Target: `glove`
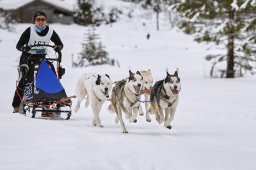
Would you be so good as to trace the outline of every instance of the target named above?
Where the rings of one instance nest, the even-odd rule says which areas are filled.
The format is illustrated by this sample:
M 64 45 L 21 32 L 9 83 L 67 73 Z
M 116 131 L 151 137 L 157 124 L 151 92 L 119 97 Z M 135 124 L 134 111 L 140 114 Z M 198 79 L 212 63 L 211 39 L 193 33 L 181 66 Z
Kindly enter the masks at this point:
M 23 46 L 22 48 L 21 46 L 21 51 L 24 52 L 28 52 L 31 48 L 28 46 Z
M 29 69 L 29 68 L 27 64 L 23 64 L 21 65 L 20 66 L 20 70 L 23 74 L 24 75 L 28 73 Z
M 62 46 L 58 45 L 57 44 L 54 48 L 54 51 L 59 52 L 62 50 Z
M 29 69 L 28 65 L 27 64 L 23 64 L 19 66 L 18 69 L 19 76 L 18 80 L 20 81 L 22 77 L 26 77 L 28 73 Z

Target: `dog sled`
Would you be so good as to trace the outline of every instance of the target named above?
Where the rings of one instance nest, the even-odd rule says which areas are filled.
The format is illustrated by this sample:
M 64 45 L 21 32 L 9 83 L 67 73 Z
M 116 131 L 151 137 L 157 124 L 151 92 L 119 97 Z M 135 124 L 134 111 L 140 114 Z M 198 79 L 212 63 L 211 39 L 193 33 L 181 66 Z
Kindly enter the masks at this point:
M 24 82 L 23 96 L 21 100 L 22 110 L 24 115 L 31 115 L 32 118 L 40 118 L 42 117 L 47 118 L 47 116 L 42 115 L 46 113 L 52 115 L 48 118 L 62 119 L 70 119 L 72 112 L 71 108 L 72 104 L 71 98 L 75 96 L 68 97 L 60 81 L 65 72 L 65 69 L 61 67 L 62 53 L 58 52 L 56 53 L 49 49 L 50 48 L 54 49 L 55 46 L 49 45 L 33 45 L 28 53 L 32 55 L 25 58 L 27 63 L 29 59 L 31 65 L 26 67 L 34 70 L 27 73 L 20 76 L 26 76 L 27 77 L 22 79 Z M 33 54 L 38 54 L 35 56 L 43 56 L 34 58 Z M 42 116 L 38 117 L 37 113 L 41 113 Z M 63 116 L 63 113 L 65 113 L 66 116 Z M 53 56 L 55 57 L 50 57 L 50 55 Z M 21 79 L 19 75 L 19 80 Z

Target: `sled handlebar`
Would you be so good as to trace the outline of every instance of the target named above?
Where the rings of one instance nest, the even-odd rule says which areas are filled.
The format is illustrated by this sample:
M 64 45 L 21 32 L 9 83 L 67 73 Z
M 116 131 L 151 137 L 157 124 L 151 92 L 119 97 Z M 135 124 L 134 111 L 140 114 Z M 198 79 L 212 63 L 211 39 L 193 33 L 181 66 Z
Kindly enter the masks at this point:
M 50 47 L 54 49 L 56 46 L 55 45 L 41 44 L 36 44 L 38 45 L 33 45 L 29 46 L 27 46 L 31 48 L 36 47 Z M 56 52 L 58 53 L 58 58 L 57 59 L 55 58 L 47 58 L 47 60 L 49 60 L 61 62 L 62 60 L 62 55 L 61 51 Z

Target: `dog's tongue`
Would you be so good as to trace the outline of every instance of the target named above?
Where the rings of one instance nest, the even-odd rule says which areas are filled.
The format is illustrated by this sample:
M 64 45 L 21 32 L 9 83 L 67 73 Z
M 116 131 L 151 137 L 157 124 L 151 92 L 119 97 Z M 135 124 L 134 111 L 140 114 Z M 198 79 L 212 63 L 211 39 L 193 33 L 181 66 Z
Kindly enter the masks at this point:
M 174 94 L 178 94 L 180 92 L 178 90 L 174 89 L 172 89 L 172 93 Z
M 109 94 L 106 92 L 105 91 L 105 95 L 108 99 L 109 98 Z
M 108 98 L 109 98 L 109 96 L 108 92 L 103 92 L 104 95 Z
M 151 90 L 151 87 L 150 89 L 144 88 L 143 93 L 145 93 L 150 94 Z
M 140 93 L 140 87 L 136 86 L 133 86 L 136 92 L 136 93 Z

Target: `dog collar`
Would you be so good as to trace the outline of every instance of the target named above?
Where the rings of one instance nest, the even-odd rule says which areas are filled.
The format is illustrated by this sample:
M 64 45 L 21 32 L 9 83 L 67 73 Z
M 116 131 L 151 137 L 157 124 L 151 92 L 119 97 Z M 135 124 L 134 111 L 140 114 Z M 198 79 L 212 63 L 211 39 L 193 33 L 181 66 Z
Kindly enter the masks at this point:
M 163 96 L 162 100 L 163 99 L 168 103 L 168 107 L 172 107 L 173 103 L 168 101 L 170 98 L 168 95 L 167 95 Z M 160 100 L 159 99 L 159 101 L 160 101 Z
M 169 108 L 172 107 L 173 103 L 176 101 L 177 98 L 176 96 L 173 102 L 169 102 L 168 100 L 170 99 L 170 96 L 167 95 L 165 95 L 162 97 L 163 100 L 165 100 L 168 103 L 168 106 Z M 160 99 L 161 99 L 161 98 Z M 160 100 L 159 101 L 160 101 Z
M 168 107 L 172 107 L 173 104 L 170 102 L 168 102 Z

